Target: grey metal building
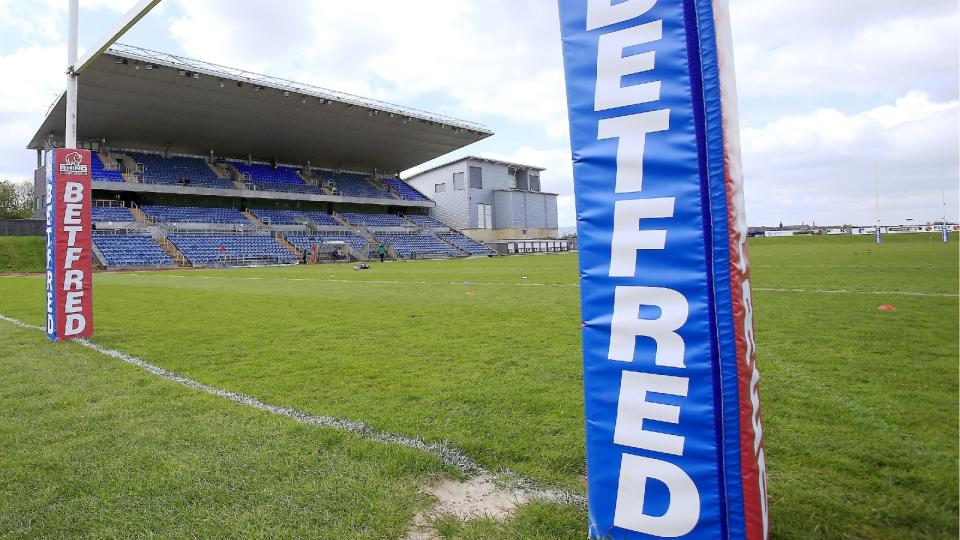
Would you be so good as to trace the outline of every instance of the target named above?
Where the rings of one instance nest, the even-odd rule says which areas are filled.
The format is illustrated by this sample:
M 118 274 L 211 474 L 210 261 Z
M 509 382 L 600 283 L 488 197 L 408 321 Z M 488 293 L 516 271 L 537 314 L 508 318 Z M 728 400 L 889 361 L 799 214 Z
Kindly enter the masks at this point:
M 490 242 L 525 239 L 556 239 L 558 235 L 557 206 L 557 194 L 541 192 L 541 174 L 544 168 L 480 157 L 468 156 L 430 168 L 405 180 L 437 203 L 430 211 L 431 215 L 479 241 Z

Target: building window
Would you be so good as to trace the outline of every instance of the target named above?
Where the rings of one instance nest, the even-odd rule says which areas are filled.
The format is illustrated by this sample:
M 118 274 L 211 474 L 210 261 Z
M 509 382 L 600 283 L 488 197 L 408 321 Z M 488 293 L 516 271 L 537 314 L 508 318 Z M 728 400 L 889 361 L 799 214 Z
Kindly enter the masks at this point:
M 477 204 L 477 227 L 480 229 L 493 229 L 492 210 L 492 205 L 480 203 L 481 204 Z
M 482 169 L 479 167 L 473 166 L 468 167 L 469 173 L 469 185 L 471 189 L 482 189 Z
M 529 187 L 530 191 L 540 192 L 541 188 L 540 183 L 540 178 L 538 174 L 529 174 Z
M 464 190 L 464 172 L 453 173 L 453 189 L 457 191 Z
M 437 183 L 439 184 L 435 184 L 435 193 L 439 193 L 447 191 L 446 190 L 446 183 Z

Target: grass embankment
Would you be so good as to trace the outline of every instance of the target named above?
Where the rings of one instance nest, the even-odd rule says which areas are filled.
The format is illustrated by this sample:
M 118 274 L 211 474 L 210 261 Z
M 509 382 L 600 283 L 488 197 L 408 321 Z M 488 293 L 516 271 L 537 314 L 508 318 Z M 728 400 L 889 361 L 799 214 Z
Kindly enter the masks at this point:
M 581 490 L 584 457 L 577 273 L 575 255 L 379 264 L 362 273 L 340 266 L 100 274 L 95 275 L 97 341 L 198 380 L 310 412 L 362 420 L 379 429 L 452 442 L 491 469 L 509 467 L 546 484 Z M 879 248 L 867 237 L 759 239 L 751 242 L 773 533 L 778 538 L 904 538 L 957 536 L 957 249 L 916 235 L 888 236 Z M 477 519 L 464 525 L 445 519 L 440 530 L 448 535 L 479 538 L 525 537 L 576 538 L 583 534 L 584 515 L 576 509 L 536 503 L 523 508 L 514 520 L 501 524 Z M 0 279 L 0 312 L 37 325 L 43 320 L 42 280 L 35 276 Z M 348 452 L 302 439 L 298 444 L 301 452 L 341 455 Z M 236 437 L 234 424 L 206 426 L 210 437 Z M 38 474 L 33 485 L 52 489 L 65 480 Z M 125 425 L 118 417 L 103 436 L 120 437 Z M 237 471 L 223 470 L 210 483 L 230 483 Z M 875 310 L 882 302 L 897 306 L 893 314 Z M 58 427 L 44 424 L 41 430 L 53 437 Z M 36 413 L 41 417 L 59 414 L 55 407 Z M 80 511 L 82 506 L 66 502 L 63 511 Z M 93 454 L 75 458 L 95 464 Z
M 0 273 L 9 272 L 43 272 L 45 268 L 44 238 L 40 236 L 0 236 Z

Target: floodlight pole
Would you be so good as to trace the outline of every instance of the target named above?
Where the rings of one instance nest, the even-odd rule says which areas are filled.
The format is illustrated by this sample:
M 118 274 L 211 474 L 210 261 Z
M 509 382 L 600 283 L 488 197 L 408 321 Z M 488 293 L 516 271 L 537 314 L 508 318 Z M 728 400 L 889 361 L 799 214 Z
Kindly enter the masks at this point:
M 75 69 L 77 59 L 78 37 L 78 22 L 79 0 L 69 0 L 67 59 L 66 109 L 65 148 L 76 148 L 77 144 L 76 138 L 77 134 L 77 76 Z

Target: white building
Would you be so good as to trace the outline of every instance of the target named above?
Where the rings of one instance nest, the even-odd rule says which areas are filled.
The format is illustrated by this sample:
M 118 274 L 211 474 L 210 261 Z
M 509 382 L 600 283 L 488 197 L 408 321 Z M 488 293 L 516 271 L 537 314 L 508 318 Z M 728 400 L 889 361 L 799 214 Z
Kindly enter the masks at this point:
M 429 212 L 432 216 L 480 241 L 497 244 L 512 240 L 546 239 L 553 240 L 558 237 L 557 206 L 557 194 L 541 192 L 541 174 L 545 169 L 538 167 L 472 156 L 468 156 L 430 168 L 405 180 L 437 203 Z M 544 243 L 544 250 L 550 251 L 555 242 Z

